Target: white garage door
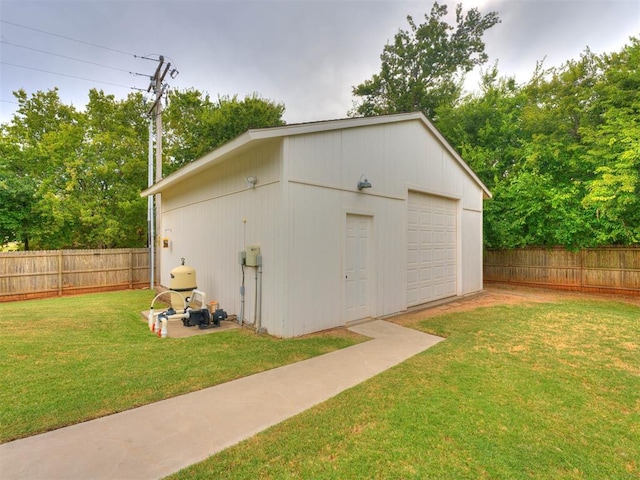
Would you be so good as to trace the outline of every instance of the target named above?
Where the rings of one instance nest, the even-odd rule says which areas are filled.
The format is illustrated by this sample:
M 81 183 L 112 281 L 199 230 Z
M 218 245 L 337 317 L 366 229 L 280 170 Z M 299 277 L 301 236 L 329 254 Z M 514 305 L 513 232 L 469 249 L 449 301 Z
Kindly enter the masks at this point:
M 445 198 L 413 192 L 409 192 L 408 210 L 407 279 L 407 294 L 408 306 L 413 306 L 456 295 L 456 261 L 457 257 L 456 238 L 456 202 Z

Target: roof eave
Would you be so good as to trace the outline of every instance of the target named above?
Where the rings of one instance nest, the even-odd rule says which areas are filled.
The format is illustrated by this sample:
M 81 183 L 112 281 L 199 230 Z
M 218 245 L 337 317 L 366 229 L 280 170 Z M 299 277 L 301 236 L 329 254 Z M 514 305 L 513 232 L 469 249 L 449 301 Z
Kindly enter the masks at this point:
M 194 176 L 211 164 L 214 164 L 222 160 L 228 155 L 232 154 L 251 143 L 256 138 L 253 138 L 251 129 L 227 143 L 215 149 L 189 164 L 186 165 L 175 172 L 163 178 L 153 185 L 144 190 L 139 194 L 144 197 L 160 193 L 170 185 L 185 180 Z
M 439 131 L 423 113 L 419 112 L 417 113 L 428 129 L 435 135 L 438 140 L 456 160 L 473 180 L 479 185 L 483 193 L 483 199 L 488 199 L 492 198 L 492 194 L 488 188 L 469 166 L 454 148 L 450 144 Z

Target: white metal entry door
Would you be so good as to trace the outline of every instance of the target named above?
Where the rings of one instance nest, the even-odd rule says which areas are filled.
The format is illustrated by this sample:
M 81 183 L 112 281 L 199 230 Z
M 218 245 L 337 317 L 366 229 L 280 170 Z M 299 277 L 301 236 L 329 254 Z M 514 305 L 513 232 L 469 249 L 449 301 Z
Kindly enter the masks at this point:
M 347 214 L 346 225 L 345 256 L 345 296 L 344 321 L 347 322 L 369 317 L 371 313 L 370 303 L 371 299 L 372 264 L 371 253 L 371 233 L 372 217 L 360 215 Z
M 409 192 L 407 231 L 407 303 L 409 307 L 456 295 L 457 248 L 456 221 L 456 202 L 445 198 L 413 192 Z

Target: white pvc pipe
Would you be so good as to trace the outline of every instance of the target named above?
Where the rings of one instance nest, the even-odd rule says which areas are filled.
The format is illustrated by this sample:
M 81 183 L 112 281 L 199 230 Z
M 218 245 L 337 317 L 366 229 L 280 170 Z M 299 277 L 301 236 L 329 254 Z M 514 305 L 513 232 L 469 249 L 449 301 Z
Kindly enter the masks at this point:
M 183 294 L 180 292 L 175 291 L 171 290 L 167 290 L 162 292 L 161 292 L 157 295 L 154 298 L 151 303 L 151 307 L 149 308 L 153 309 L 154 302 L 161 296 L 168 293 L 175 293 L 179 295 L 182 298 L 183 302 L 183 310 L 186 310 L 187 307 L 186 300 Z
M 166 338 L 167 336 L 168 319 L 167 318 L 163 318 L 162 321 L 162 328 L 160 333 L 159 331 L 159 336 L 162 338 Z

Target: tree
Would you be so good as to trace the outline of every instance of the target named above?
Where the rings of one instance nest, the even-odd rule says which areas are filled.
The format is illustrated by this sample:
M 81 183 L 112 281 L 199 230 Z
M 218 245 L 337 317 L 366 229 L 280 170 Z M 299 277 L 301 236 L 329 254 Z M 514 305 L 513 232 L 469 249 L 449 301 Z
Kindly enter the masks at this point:
M 11 158 L 17 157 L 16 147 L 2 142 L 0 146 L 0 245 L 13 241 L 22 242 L 27 250 L 29 246 L 29 241 L 37 227 L 34 218 L 36 199 L 36 184 L 33 178 L 12 171 L 9 165 Z
M 496 65 L 482 75 L 479 94 L 472 94 L 463 98 L 458 106 L 443 105 L 438 109 L 436 126 L 461 155 L 485 184 L 492 190 L 515 171 L 522 161 L 523 147 L 526 137 L 520 119 L 522 109 L 527 100 L 520 86 L 511 78 L 499 78 Z
M 73 180 L 68 182 L 67 189 L 72 191 L 78 207 L 78 221 L 74 232 L 78 240 L 95 248 L 145 246 L 147 222 L 146 217 L 147 201 L 138 195 L 147 185 L 148 123 L 144 101 L 141 94 L 129 94 L 125 100 L 117 100 L 111 95 L 105 95 L 102 91 L 90 90 L 85 115 L 85 141 L 81 158 L 74 164 Z
M 285 108 L 283 104 L 261 98 L 254 94 L 240 100 L 236 97 L 221 97 L 212 102 L 208 94 L 195 90 L 173 91 L 169 98 L 169 105 L 163 115 L 167 132 L 167 147 L 165 151 L 169 161 L 167 172 L 171 173 L 186 164 L 202 156 L 217 147 L 231 140 L 249 129 L 284 125 L 282 118 Z
M 484 217 L 485 246 L 496 248 L 510 248 L 530 245 L 545 246 L 563 245 L 572 248 L 591 247 L 599 245 L 637 243 L 640 239 L 640 99 L 640 75 L 636 66 L 640 63 L 640 42 L 634 39 L 618 53 L 597 56 L 587 49 L 577 60 L 570 60 L 558 68 L 544 69 L 539 65 L 529 82 L 520 86 L 508 79 L 498 79 L 496 67 L 484 75 L 480 94 L 463 97 L 458 105 L 439 107 L 436 125 L 494 193 L 493 199 L 485 204 Z
M 56 89 L 45 92 L 36 92 L 30 98 L 22 91 L 14 93 L 20 105 L 12 121 L 0 128 L 0 170 L 2 174 L 0 185 L 0 233 L 2 241 L 21 241 L 25 249 L 92 248 L 144 246 L 146 242 L 146 202 L 138 194 L 146 185 L 147 132 L 144 103 L 141 94 L 131 94 L 126 100 L 118 101 L 100 91 L 90 90 L 86 112 L 81 112 L 61 103 Z
M 438 107 L 455 104 L 461 94 L 461 85 L 465 74 L 487 61 L 488 57 L 484 50 L 483 33 L 501 21 L 495 11 L 483 16 L 475 7 L 463 15 L 461 3 L 456 6 L 456 26 L 449 25 L 444 19 L 448 12 L 447 6 L 434 2 L 430 14 L 425 15 L 425 23 L 418 25 L 408 16 L 409 30 L 401 30 L 394 36 L 394 42 L 385 46 L 381 55 L 381 71 L 370 79 L 352 89 L 353 95 L 362 98 L 350 114 L 366 116 L 403 112 L 422 111 L 428 118 L 435 119 Z
M 12 122 L 0 128 L 0 147 L 2 158 L 0 167 L 3 171 L 2 192 L 3 240 L 22 242 L 25 248 L 36 247 L 49 247 L 51 241 L 55 241 L 65 236 L 61 231 L 64 213 L 62 206 L 64 200 L 58 191 L 51 191 L 48 187 L 50 183 L 58 181 L 65 177 L 65 166 L 58 156 L 50 156 L 52 150 L 60 151 L 63 144 L 68 143 L 64 138 L 66 132 L 72 131 L 80 118 L 78 112 L 72 107 L 63 104 L 60 100 L 56 88 L 47 92 L 36 92 L 30 97 L 22 90 L 13 93 L 20 104 Z
M 634 38 L 621 52 L 602 56 L 603 74 L 600 81 L 594 85 L 594 107 L 599 113 L 599 122 L 584 127 L 579 131 L 587 148 L 584 157 L 585 163 L 594 166 L 594 175 L 586 184 L 587 193 L 583 199 L 583 207 L 592 209 L 601 228 L 597 230 L 596 238 L 599 243 L 640 243 L 640 69 L 640 39 Z

